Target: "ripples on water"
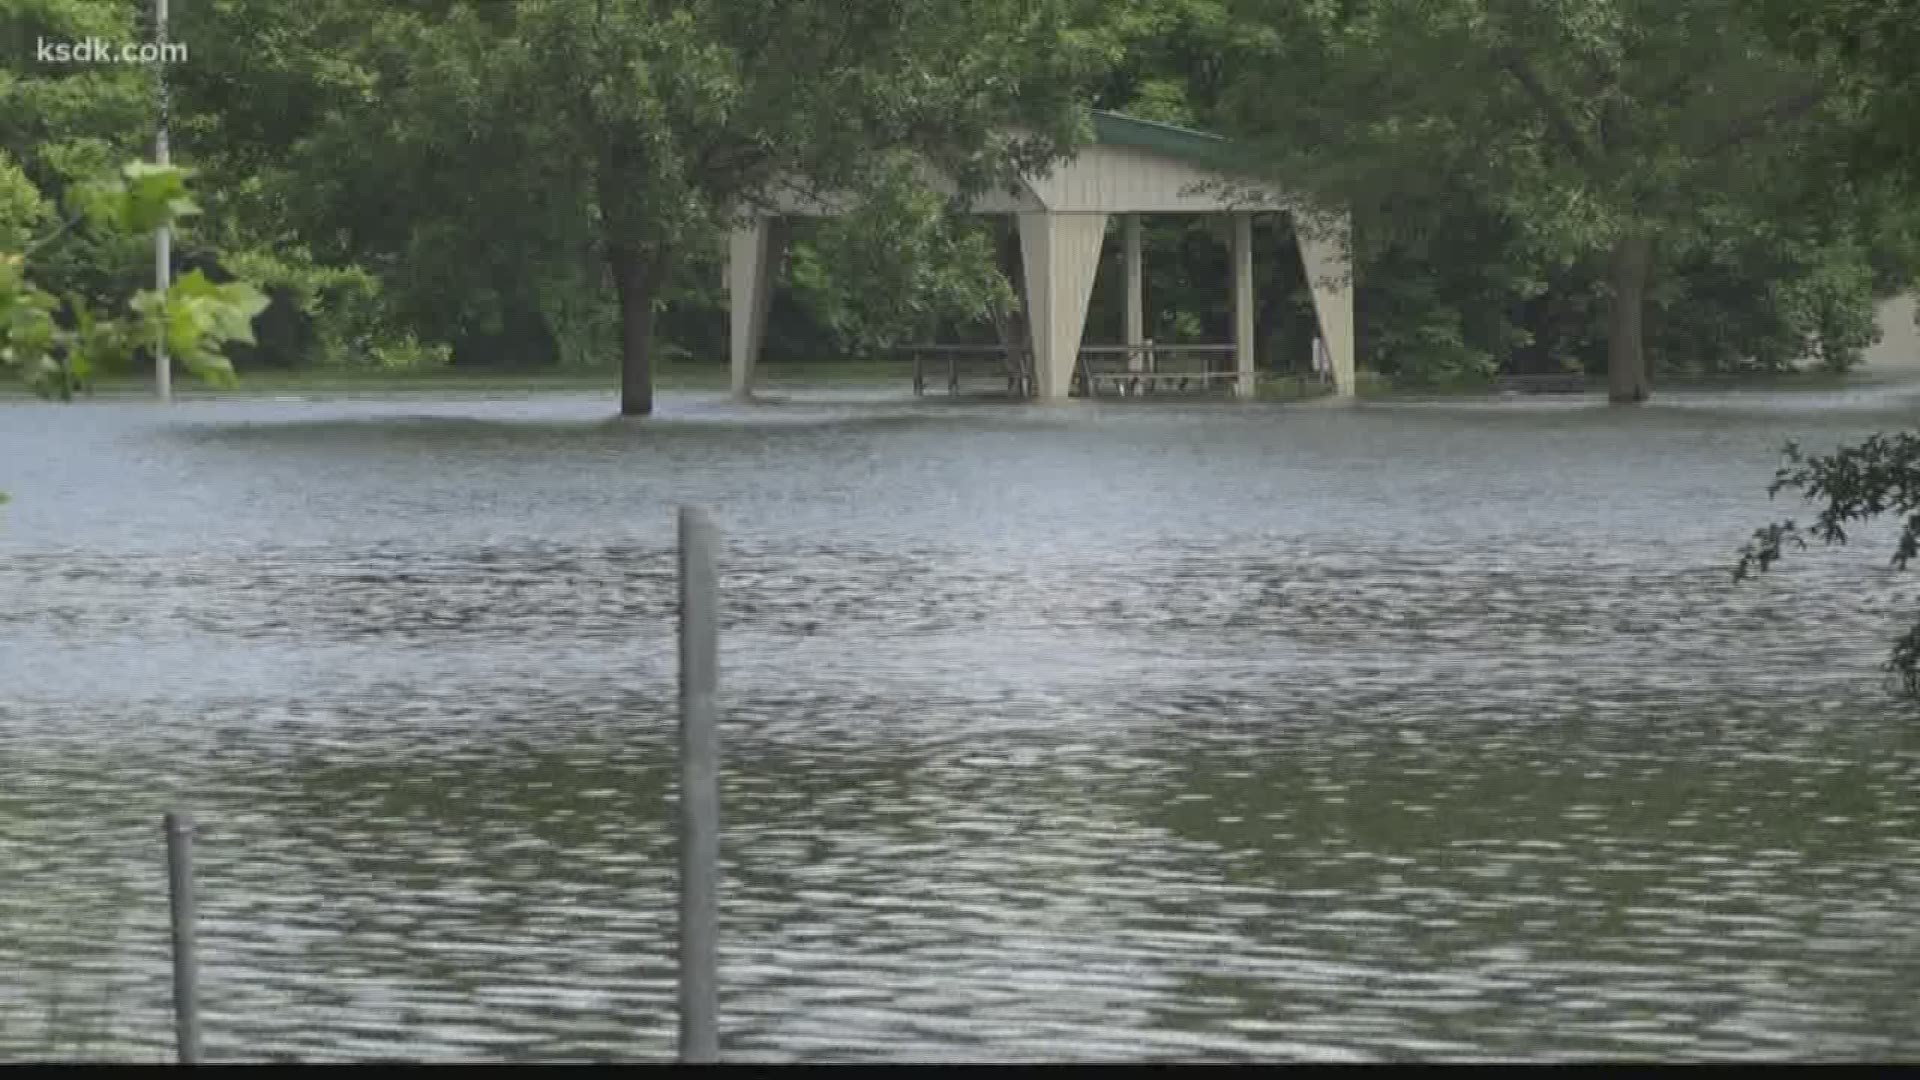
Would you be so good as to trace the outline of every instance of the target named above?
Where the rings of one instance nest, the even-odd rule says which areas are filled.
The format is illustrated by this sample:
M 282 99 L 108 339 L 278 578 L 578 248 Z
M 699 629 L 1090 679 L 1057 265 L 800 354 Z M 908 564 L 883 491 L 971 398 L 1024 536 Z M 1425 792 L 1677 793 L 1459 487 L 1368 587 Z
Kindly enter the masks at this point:
M 1915 717 L 1885 694 L 1876 664 L 1913 606 L 1876 549 L 1800 557 L 1770 581 L 1729 587 L 1729 553 L 1772 513 L 1763 489 L 1786 437 L 1819 447 L 1908 421 L 1905 399 L 1808 395 L 1675 398 L 1634 414 L 1541 403 L 1310 409 L 1183 407 L 972 408 L 827 398 L 746 410 L 674 396 L 648 425 L 606 424 L 601 400 L 264 403 L 0 407 L 0 475 L 14 496 L 0 527 L 0 1056 L 162 1057 L 169 1047 L 160 810 L 181 805 L 199 813 L 207 1044 L 214 1057 L 564 1058 L 662 1056 L 672 1052 L 672 505 L 707 503 L 727 530 L 724 1043 L 731 1056 L 763 1059 L 1897 1057 L 1918 1049 L 1920 829 Z

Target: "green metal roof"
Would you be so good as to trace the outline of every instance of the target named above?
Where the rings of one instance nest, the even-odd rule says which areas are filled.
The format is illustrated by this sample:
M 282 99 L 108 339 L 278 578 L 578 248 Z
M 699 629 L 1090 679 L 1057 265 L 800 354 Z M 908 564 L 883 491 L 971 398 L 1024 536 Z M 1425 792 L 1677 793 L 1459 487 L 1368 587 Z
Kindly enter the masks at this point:
M 1095 144 L 1145 150 L 1206 167 L 1245 170 L 1246 164 L 1235 144 L 1222 136 L 1111 112 L 1092 110 L 1091 115 Z

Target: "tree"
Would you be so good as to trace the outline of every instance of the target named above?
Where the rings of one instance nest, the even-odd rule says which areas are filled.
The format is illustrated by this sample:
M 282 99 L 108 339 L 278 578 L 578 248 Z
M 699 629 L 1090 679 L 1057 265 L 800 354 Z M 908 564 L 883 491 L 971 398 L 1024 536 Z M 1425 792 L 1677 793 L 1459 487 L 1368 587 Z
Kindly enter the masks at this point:
M 545 267 L 527 264 L 516 227 L 535 217 L 536 199 L 481 205 L 468 161 L 456 161 L 434 140 L 444 116 L 412 106 L 446 69 L 409 31 L 416 16 L 433 17 L 431 6 L 350 0 L 311 0 L 298 4 L 240 0 L 197 0 L 173 8 L 175 34 L 193 46 L 192 62 L 171 70 L 175 155 L 194 164 L 206 179 L 212 228 L 189 253 L 260 282 L 278 301 L 261 327 L 263 346 L 244 357 L 249 362 L 398 366 L 413 363 L 512 359 L 534 364 L 553 360 L 555 351 L 540 322 L 535 286 Z
M 1920 134 L 1915 119 L 1920 113 L 1920 3 L 1915 0 L 1832 0 L 1814 5 L 1793 0 L 1765 0 L 1761 6 L 1773 40 L 1816 67 L 1847 119 L 1850 143 L 1846 157 L 1851 171 L 1881 176 L 1920 177 Z
M 794 244 L 791 277 L 811 311 L 852 351 L 870 353 L 910 339 L 938 338 L 943 325 L 985 322 L 1015 306 L 1016 300 L 996 258 L 993 228 L 973 215 L 961 213 L 920 182 L 910 155 L 892 155 L 877 163 L 886 169 L 868 189 L 866 203 L 855 212 L 819 222 L 809 242 Z
M 542 279 L 610 283 L 617 304 L 623 414 L 650 412 L 656 319 L 677 288 L 712 261 L 730 219 L 783 183 L 860 193 L 885 187 L 891 166 L 884 151 L 913 151 L 976 187 L 1046 163 L 1077 135 L 1076 91 L 1090 59 L 1063 21 L 1060 0 L 882 0 L 854 5 L 825 0 L 531 0 L 516 4 L 423 0 L 404 5 L 326 0 L 334 19 L 289 27 L 339 44 L 332 65 L 348 70 L 310 131 L 296 137 L 297 154 L 319 190 L 307 194 L 300 232 L 317 238 L 344 230 L 348 244 L 316 246 L 321 262 L 366 262 L 399 296 L 542 314 L 557 307 Z M 280 8 L 260 0 L 227 0 L 237 7 Z
M 558 2 L 520 7 L 527 46 L 519 90 L 554 105 L 557 159 L 579 163 L 580 200 L 594 205 L 600 252 L 607 261 L 621 308 L 622 413 L 651 411 L 651 348 L 656 302 L 678 259 L 783 182 L 851 192 L 869 190 L 888 176 L 876 151 L 909 150 L 931 159 L 973 189 L 1053 160 L 1076 133 L 1075 92 L 1079 71 L 1058 10 L 1009 0 L 898 0 L 858 5 L 806 0 L 716 0 L 712 2 L 617 6 Z
M 1688 247 L 1703 235 L 1750 228 L 1777 208 L 1764 199 L 1771 183 L 1798 167 L 1826 94 L 1810 66 L 1769 47 L 1756 20 L 1740 0 L 1705 0 L 1678 6 L 1654 0 L 1377 0 L 1345 4 L 1242 0 L 1237 8 L 1247 30 L 1226 114 L 1277 174 L 1322 196 L 1355 205 L 1357 216 L 1374 228 L 1393 228 L 1384 206 L 1445 187 L 1463 185 L 1482 193 L 1516 227 L 1535 278 L 1593 261 L 1606 286 L 1608 394 L 1618 403 L 1645 401 L 1651 388 L 1645 348 L 1649 292 L 1661 247 Z
M 244 282 L 217 283 L 197 268 L 175 278 L 165 295 L 139 286 L 151 272 L 152 233 L 163 223 L 191 238 L 188 223 L 200 212 L 187 191 L 188 170 L 132 161 L 152 133 L 154 85 L 152 69 L 120 64 L 37 62 L 0 66 L 0 368 L 23 377 L 42 395 L 68 400 L 101 373 L 120 366 L 164 336 L 172 360 L 203 380 L 227 384 L 234 375 L 225 348 L 252 341 L 251 323 L 266 301 Z M 130 0 L 0 0 L 0 39 L 12 57 L 35 57 L 35 41 L 139 41 L 141 5 Z
M 123 238 L 151 235 L 156 228 L 199 212 L 187 194 L 184 170 L 136 162 L 125 166 L 120 177 L 83 183 L 70 190 L 68 218 L 44 235 L 15 249 L 22 226 L 47 217 L 46 209 L 21 172 L 0 155 L 0 366 L 19 372 L 43 395 L 68 400 L 103 371 L 124 364 L 136 351 L 164 338 L 170 357 L 189 372 L 213 384 L 231 384 L 235 375 L 222 349 L 230 343 L 252 341 L 251 321 L 266 305 L 266 299 L 245 282 L 214 283 L 197 270 L 178 277 L 164 294 L 149 289 L 135 292 L 120 313 L 100 311 L 77 293 L 58 298 L 35 282 L 36 259 L 76 232 Z
M 95 39 L 115 42 L 140 41 L 139 5 L 128 0 L 0 0 L 0 84 L 0 147 L 23 176 L 54 208 L 64 205 L 72 188 L 114 173 L 129 159 L 146 155 L 155 129 L 153 69 L 137 65 L 44 61 L 35 58 L 38 41 L 73 42 Z M 107 231 L 95 230 L 63 234 L 62 241 L 34 253 L 34 279 L 55 296 L 78 295 L 94 306 L 115 303 L 152 272 L 150 240 Z

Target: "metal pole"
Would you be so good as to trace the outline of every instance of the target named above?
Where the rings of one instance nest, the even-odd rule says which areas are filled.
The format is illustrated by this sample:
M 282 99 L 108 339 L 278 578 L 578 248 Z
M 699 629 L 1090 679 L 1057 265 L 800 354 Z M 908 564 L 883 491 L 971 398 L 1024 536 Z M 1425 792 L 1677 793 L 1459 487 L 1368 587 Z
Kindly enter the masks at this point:
M 192 843 L 194 828 L 191 817 L 183 813 L 167 812 L 163 821 L 167 851 L 171 920 L 173 992 L 178 1059 L 181 1064 L 194 1064 L 201 1060 L 200 1028 L 197 1001 L 197 962 L 195 952 L 195 927 L 196 915 L 193 888 Z
M 718 1061 L 717 1013 L 718 1009 L 717 912 L 719 795 L 718 778 L 719 756 L 717 690 L 718 660 L 717 533 L 705 511 L 683 506 L 679 518 L 680 632 L 680 823 L 681 887 L 679 978 L 679 1057 L 682 1062 L 710 1063 Z
M 168 0 L 154 0 L 156 56 L 155 60 L 158 106 L 158 122 L 155 141 L 155 160 L 158 165 L 165 166 L 170 163 L 168 127 L 169 102 L 165 68 L 168 34 Z M 163 223 L 155 232 L 155 273 L 156 289 L 164 296 L 170 287 L 171 228 Z M 155 345 L 156 393 L 161 402 L 171 401 L 170 362 L 166 347 L 164 325 L 158 333 Z

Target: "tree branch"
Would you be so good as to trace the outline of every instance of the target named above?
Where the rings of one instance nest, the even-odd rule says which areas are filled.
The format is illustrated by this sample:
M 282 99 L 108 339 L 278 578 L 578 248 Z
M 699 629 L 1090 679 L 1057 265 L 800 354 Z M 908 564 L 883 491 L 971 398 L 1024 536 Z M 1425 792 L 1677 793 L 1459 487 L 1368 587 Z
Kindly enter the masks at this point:
M 711 143 L 699 154 L 697 174 L 715 196 L 717 205 L 728 205 L 766 197 L 766 173 L 775 162 L 774 156 L 758 140 L 744 139 Z
M 1819 106 L 1825 99 L 1825 90 L 1815 88 L 1779 98 L 1764 108 L 1729 125 L 1703 149 L 1700 156 L 1711 157 L 1723 153 L 1768 132 L 1779 125 L 1804 115 Z
M 1672 107 L 1684 100 L 1685 92 L 1702 82 L 1702 74 L 1696 69 L 1689 69 L 1648 94 L 1646 100 L 1651 104 L 1666 107 Z
M 1578 51 L 1577 58 L 1591 80 L 1589 92 L 1595 96 L 1605 95 L 1618 88 L 1622 74 L 1618 68 L 1603 64 L 1592 51 Z
M 23 259 L 30 258 L 38 252 L 50 245 L 83 220 L 84 214 L 75 214 L 62 222 L 54 232 L 31 243 L 21 255 Z
M 1540 110 L 1558 138 L 1579 163 L 1591 171 L 1597 171 L 1600 163 L 1599 155 L 1589 140 L 1583 136 L 1571 116 L 1549 90 L 1523 54 L 1517 49 L 1509 46 L 1497 49 L 1495 54 L 1503 66 L 1519 83 Z

